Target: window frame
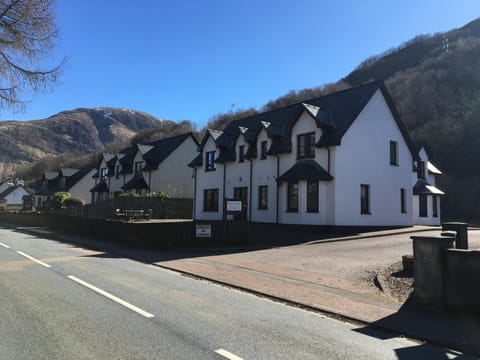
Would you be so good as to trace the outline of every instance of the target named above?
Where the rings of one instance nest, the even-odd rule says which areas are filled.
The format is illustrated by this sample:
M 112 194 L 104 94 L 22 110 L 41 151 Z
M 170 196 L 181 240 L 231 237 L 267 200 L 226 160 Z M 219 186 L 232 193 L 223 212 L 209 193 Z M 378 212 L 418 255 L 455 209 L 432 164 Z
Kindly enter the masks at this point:
M 217 188 L 213 188 L 211 189 L 204 189 L 203 207 L 203 211 L 206 212 L 218 212 L 219 206 L 219 189 Z
M 306 159 L 315 157 L 315 132 L 307 132 L 309 133 L 297 134 L 297 159 Z
M 368 184 L 360 184 L 360 213 L 363 215 L 371 215 L 371 201 L 370 196 L 371 198 L 370 185 Z
M 399 166 L 398 153 L 398 143 L 399 142 L 391 140 L 393 141 L 390 141 L 390 165 L 395 166 Z
M 116 167 L 115 178 L 118 179 L 120 178 L 120 175 L 121 165 L 116 165 Z
M 426 179 L 425 166 L 425 161 L 420 160 L 420 161 L 417 162 L 417 175 L 418 179 L 422 179 L 424 180 Z
M 436 195 L 432 195 L 432 217 L 437 218 L 439 217 L 438 206 L 438 196 Z
M 137 174 L 141 172 L 142 170 L 143 161 L 136 161 L 134 165 L 134 173 Z
M 268 143 L 268 141 L 266 140 L 262 141 L 261 140 L 260 147 L 260 160 L 262 160 L 267 159 Z
M 215 159 L 216 152 L 215 150 L 213 151 L 207 151 L 205 154 L 205 171 L 207 172 L 214 171 L 216 170 L 216 166 Z
M 268 185 L 259 185 L 258 188 L 258 210 L 267 210 L 268 208 Z
M 243 163 L 245 160 L 245 144 L 243 144 L 238 146 L 238 161 L 239 163 Z
M 309 213 L 318 213 L 319 211 L 319 182 L 316 180 L 309 180 L 307 181 L 306 202 L 306 212 Z M 311 192 L 311 185 L 315 185 L 315 191 Z
M 297 181 L 289 181 L 287 184 L 287 212 L 292 212 L 297 213 L 299 210 L 299 182 Z
M 400 196 L 401 208 L 401 212 L 402 214 L 406 214 L 407 213 L 406 202 L 406 190 L 405 188 L 401 188 L 400 191 Z
M 428 196 L 425 194 L 419 194 L 419 217 L 425 218 L 428 217 Z

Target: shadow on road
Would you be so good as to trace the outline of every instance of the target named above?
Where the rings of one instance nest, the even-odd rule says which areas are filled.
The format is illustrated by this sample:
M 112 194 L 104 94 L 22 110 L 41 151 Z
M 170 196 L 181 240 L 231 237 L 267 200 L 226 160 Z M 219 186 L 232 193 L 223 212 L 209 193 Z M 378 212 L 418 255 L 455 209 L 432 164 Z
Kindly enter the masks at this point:
M 474 354 L 480 354 L 480 349 L 478 345 L 478 327 L 480 323 L 480 317 L 469 314 L 465 314 L 445 312 L 438 312 L 416 307 L 413 303 L 412 294 L 398 312 L 363 327 L 353 330 L 359 333 L 382 340 L 386 340 L 397 337 L 401 334 L 436 343 L 448 348 L 452 348 Z M 455 353 L 445 349 L 426 344 L 395 350 L 399 360 L 422 359 L 478 359 L 477 356 Z M 379 329 L 392 329 L 391 333 Z M 462 348 L 458 349 L 460 343 Z

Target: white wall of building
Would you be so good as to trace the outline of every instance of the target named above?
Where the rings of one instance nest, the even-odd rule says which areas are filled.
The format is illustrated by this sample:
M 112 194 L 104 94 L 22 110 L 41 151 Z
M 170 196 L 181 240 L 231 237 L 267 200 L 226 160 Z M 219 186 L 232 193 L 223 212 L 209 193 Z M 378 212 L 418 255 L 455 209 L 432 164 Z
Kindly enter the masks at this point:
M 94 188 L 95 182 L 92 176 L 96 173 L 96 169 L 92 169 L 91 171 L 86 174 L 86 175 L 70 188 L 69 192 L 72 196 L 83 200 L 85 204 L 91 203 L 91 194 L 90 189 Z
M 22 205 L 23 203 L 23 199 L 22 201 L 23 196 L 27 195 L 31 195 L 30 194 L 23 186 L 19 186 L 3 198 L 6 200 L 6 205 Z
M 335 225 L 380 226 L 384 225 L 407 226 L 412 224 L 412 188 L 411 184 L 412 170 L 412 156 L 380 90 L 377 90 L 343 137 L 341 145 L 336 148 L 335 155 Z M 360 184 L 370 185 L 370 214 L 361 214 L 360 209 Z M 390 165 L 390 141 L 396 141 L 398 145 L 398 166 Z M 400 188 L 406 189 L 406 213 L 401 214 L 401 203 Z
M 147 183 L 150 183 L 150 192 L 159 192 L 164 191 L 174 198 L 193 198 L 193 170 L 187 166 L 197 154 L 197 145 L 192 137 L 188 137 L 161 163 L 157 169 L 150 172 L 146 171 L 142 172 Z
M 197 188 L 195 200 L 195 219 L 204 220 L 221 220 L 223 216 L 223 200 L 224 196 L 223 191 L 223 178 L 224 164 L 216 164 L 216 169 L 213 171 L 205 171 L 206 163 L 205 154 L 210 151 L 216 151 L 216 159 L 218 156 L 219 152 L 211 136 L 209 136 L 204 145 L 202 154 L 203 158 L 203 162 L 202 166 L 197 168 Z M 212 212 L 204 211 L 204 189 L 219 189 L 219 198 L 218 211 Z M 227 168 L 228 170 L 228 163 Z

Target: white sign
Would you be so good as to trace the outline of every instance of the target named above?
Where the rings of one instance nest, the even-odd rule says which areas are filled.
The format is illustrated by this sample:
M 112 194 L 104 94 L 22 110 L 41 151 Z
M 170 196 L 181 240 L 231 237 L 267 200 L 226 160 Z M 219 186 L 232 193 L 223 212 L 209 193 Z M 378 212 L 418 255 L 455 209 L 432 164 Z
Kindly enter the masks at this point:
M 227 211 L 230 212 L 241 212 L 242 210 L 242 202 L 240 201 L 236 201 L 228 200 L 227 203 Z
M 197 224 L 196 227 L 196 237 L 211 237 L 211 225 L 201 225 Z

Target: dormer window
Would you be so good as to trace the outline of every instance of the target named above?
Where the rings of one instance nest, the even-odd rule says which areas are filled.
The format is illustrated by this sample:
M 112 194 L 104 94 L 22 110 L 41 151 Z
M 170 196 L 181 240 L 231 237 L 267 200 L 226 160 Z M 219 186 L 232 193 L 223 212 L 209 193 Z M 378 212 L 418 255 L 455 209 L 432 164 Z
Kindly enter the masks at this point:
M 209 151 L 211 152 L 206 152 L 205 171 L 215 171 L 216 167 L 215 166 L 215 151 Z
M 260 144 L 260 155 L 261 153 L 260 159 L 262 159 L 262 160 L 267 158 L 267 152 L 268 142 L 266 141 L 262 141 Z
M 137 161 L 135 164 L 135 174 L 139 173 L 142 169 L 143 161 Z
M 106 168 L 101 168 L 100 171 L 100 176 L 101 180 L 105 180 L 108 174 L 108 169 Z
M 417 173 L 418 179 L 425 179 L 425 162 L 423 161 L 418 161 L 417 166 Z
M 245 158 L 245 145 L 240 145 L 238 149 L 239 156 L 238 157 L 238 162 L 244 162 Z
M 297 136 L 297 159 L 310 158 L 314 157 L 315 155 L 315 134 L 316 133 L 312 132 L 310 133 L 302 134 Z

